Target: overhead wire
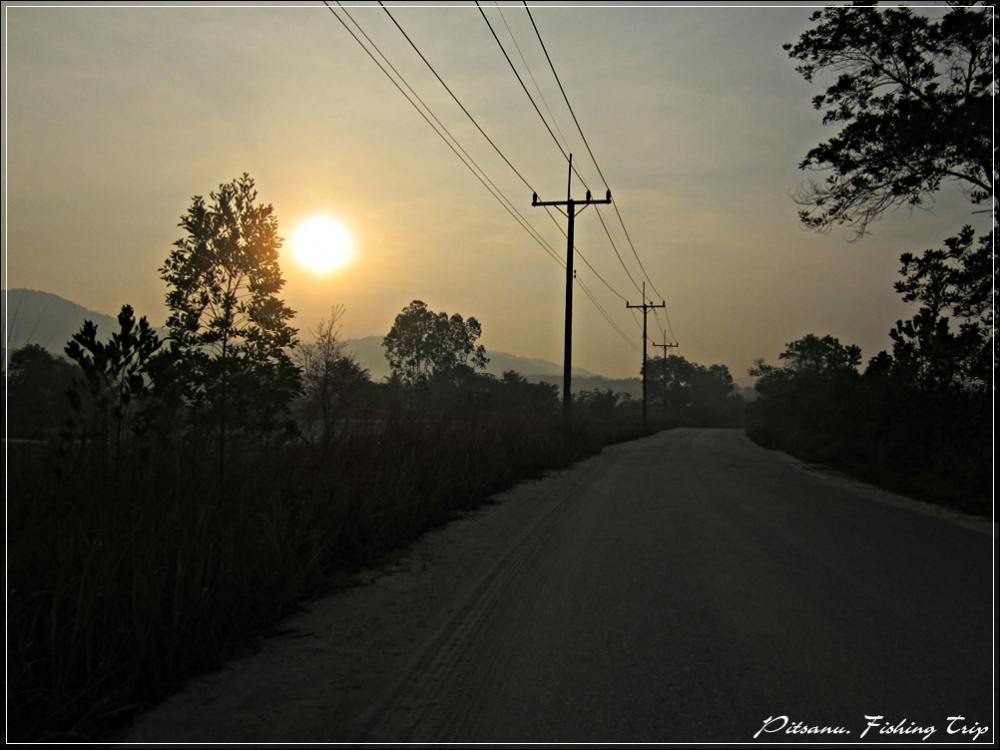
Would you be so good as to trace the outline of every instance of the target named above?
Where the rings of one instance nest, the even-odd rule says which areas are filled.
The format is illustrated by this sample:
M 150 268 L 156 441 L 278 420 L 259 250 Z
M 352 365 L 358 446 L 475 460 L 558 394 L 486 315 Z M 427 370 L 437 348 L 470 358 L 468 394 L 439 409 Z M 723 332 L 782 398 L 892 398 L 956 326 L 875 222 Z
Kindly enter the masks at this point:
M 431 72 L 461 110 L 472 123 L 488 143 L 526 187 L 534 193 L 538 192 L 484 129 L 478 121 L 443 78 L 411 37 L 381 0 L 379 4 L 394 25 L 400 32 L 418 56 Z M 574 243 L 574 249 L 579 256 L 581 260 L 608 290 L 622 301 L 627 301 L 627 297 L 613 287 L 591 263 Z M 567 235 L 566 231 L 552 214 L 550 207 L 545 206 L 546 213 L 565 238 Z
M 510 208 L 507 204 L 513 205 L 499 190 L 491 187 L 488 175 L 485 179 L 476 170 L 478 164 L 475 169 L 470 162 L 475 163 L 470 156 L 468 162 L 460 151 L 460 143 L 457 149 L 428 116 L 407 93 L 330 5 L 324 0 L 324 4 L 393 84 L 462 163 L 500 204 L 525 230 L 538 245 L 565 268 L 565 263 L 530 223 L 520 215 L 516 208 Z M 341 10 L 369 41 L 383 59 L 386 59 L 378 48 L 363 31 L 347 10 L 337 0 Z M 397 72 L 401 81 L 410 88 L 403 77 Z
M 552 130 L 524 82 L 521 76 L 502 43 L 479 2 L 479 0 L 475 0 L 476 6 L 503 54 L 514 74 L 552 139 L 563 156 L 564 160 L 569 161 L 569 156 Z
M 479 164 L 468 153 L 395 67 L 342 4 L 337 0 L 337 4 L 345 15 L 365 38 L 386 64 L 401 79 L 402 87 L 337 13 L 327 0 L 323 3 L 331 13 L 417 112 L 483 186 L 518 223 L 543 250 L 565 270 L 566 263 L 558 254 L 493 182 Z M 632 342 L 609 317 L 604 309 L 588 289 L 585 293 L 625 342 L 631 346 Z M 581 258 L 602 282 L 617 295 L 621 296 L 610 286 L 581 254 Z M 427 114 L 414 102 L 415 97 L 427 110 Z M 513 170 L 519 174 L 514 165 L 505 159 Z M 412 92 L 413 98 L 407 94 L 403 87 Z M 577 278 L 576 282 L 584 289 L 582 281 Z M 428 61 L 421 55 L 428 67 L 432 67 Z M 462 107 L 470 119 L 475 119 Z M 480 127 L 482 134 L 492 142 Z M 438 75 L 441 84 L 447 86 Z M 449 141 L 448 136 L 454 141 L 454 145 Z M 499 153 L 499 147 L 493 146 Z M 457 97 L 449 91 L 458 102 Z M 441 127 L 436 126 L 432 119 Z
M 585 178 L 580 172 L 577 166 L 570 161 L 569 155 L 557 138 L 517 69 L 478 0 L 476 0 L 476 6 L 520 85 L 564 159 L 569 161 L 572 173 L 576 175 L 586 189 L 590 192 L 590 187 Z M 600 218 L 602 227 L 617 258 L 629 280 L 638 292 L 642 292 L 625 262 L 601 213 L 599 207 L 595 207 Z M 604 188 L 608 189 L 606 181 Z
M 533 84 L 536 91 L 552 121 L 552 123 L 562 139 L 563 144 L 567 146 L 567 151 L 569 141 L 565 134 L 562 130 L 557 119 L 554 114 L 518 42 L 498 0 L 494 0 L 494 3 L 503 23 L 525 69 Z
M 577 283 L 585 294 L 612 328 L 627 342 L 630 347 L 638 353 L 641 353 L 641 349 L 636 345 L 632 339 L 628 337 L 612 319 L 605 309 L 585 284 L 580 279 L 576 279 Z
M 607 180 L 584 133 L 556 69 L 526 0 L 523 1 L 524 6 L 558 87 L 589 155 L 606 189 L 609 189 Z M 657 289 L 645 268 L 639 255 L 620 211 L 616 200 L 612 204 L 618 218 L 625 236 L 643 276 L 657 296 L 664 300 L 664 296 Z

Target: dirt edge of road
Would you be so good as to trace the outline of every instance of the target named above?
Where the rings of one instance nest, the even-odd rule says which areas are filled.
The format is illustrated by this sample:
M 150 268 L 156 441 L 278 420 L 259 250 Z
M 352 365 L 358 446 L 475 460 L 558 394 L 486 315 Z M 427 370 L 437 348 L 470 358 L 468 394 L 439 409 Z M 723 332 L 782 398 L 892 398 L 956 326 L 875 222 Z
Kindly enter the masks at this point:
M 802 460 L 782 451 L 766 448 L 752 441 L 744 432 L 741 437 L 747 444 L 757 449 L 766 451 L 785 463 L 799 470 L 810 474 L 830 485 L 847 490 L 873 501 L 889 505 L 923 515 L 937 518 L 986 535 L 993 535 L 995 531 L 995 519 L 972 515 L 941 505 L 908 497 L 882 488 L 851 476 L 834 468 Z

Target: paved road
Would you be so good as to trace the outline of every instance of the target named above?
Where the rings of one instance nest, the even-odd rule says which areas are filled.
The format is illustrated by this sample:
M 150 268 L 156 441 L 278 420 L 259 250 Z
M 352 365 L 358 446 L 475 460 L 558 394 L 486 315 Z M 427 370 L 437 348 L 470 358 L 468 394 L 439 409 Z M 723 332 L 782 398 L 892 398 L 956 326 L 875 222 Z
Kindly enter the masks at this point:
M 971 734 L 947 735 L 948 716 L 963 715 L 951 728 L 992 726 L 992 534 L 989 524 L 963 525 L 941 515 L 877 500 L 880 493 L 808 469 L 780 454 L 761 449 L 733 430 L 675 430 L 613 448 L 554 479 L 536 483 L 534 492 L 546 495 L 547 482 L 559 483 L 560 493 L 521 533 L 482 553 L 474 585 L 459 587 L 432 606 L 443 615 L 438 625 L 419 632 L 396 672 L 351 726 L 322 725 L 324 708 L 314 715 L 310 739 L 485 740 L 739 741 L 751 739 L 768 716 L 851 732 L 832 738 L 858 742 L 870 715 L 881 715 L 883 726 L 936 729 L 930 740 L 972 740 Z M 863 740 L 920 741 L 921 734 L 878 734 L 875 728 Z M 286 737 L 304 722 L 302 711 L 282 714 Z M 775 732 L 760 739 L 812 741 L 831 738 Z M 176 717 L 148 725 L 147 738 L 162 738 Z M 397 614 L 405 633 L 408 618 L 424 618 L 417 603 Z M 267 701 L 294 700 L 288 688 Z M 486 511 L 486 517 L 504 512 L 502 504 Z

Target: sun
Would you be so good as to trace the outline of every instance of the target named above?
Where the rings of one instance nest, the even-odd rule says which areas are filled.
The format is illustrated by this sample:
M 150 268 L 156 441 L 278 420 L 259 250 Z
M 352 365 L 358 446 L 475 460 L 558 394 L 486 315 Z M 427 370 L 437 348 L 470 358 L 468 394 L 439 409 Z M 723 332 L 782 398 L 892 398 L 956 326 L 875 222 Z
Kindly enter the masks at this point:
M 316 216 L 309 219 L 296 228 L 292 236 L 292 247 L 296 260 L 309 271 L 318 275 L 325 275 L 341 269 L 349 263 L 353 254 L 353 239 L 349 230 L 343 223 L 327 216 Z

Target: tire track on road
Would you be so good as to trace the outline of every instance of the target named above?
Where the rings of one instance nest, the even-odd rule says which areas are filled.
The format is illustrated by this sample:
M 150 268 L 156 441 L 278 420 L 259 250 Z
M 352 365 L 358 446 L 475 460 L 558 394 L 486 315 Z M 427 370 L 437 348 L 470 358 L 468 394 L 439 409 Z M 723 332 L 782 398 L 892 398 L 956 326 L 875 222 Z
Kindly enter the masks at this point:
M 565 520 L 564 515 L 580 492 L 613 468 L 615 460 L 608 460 L 614 448 L 576 467 L 573 483 L 554 506 L 518 535 L 511 547 L 482 577 L 462 604 L 405 671 L 402 677 L 376 706 L 361 721 L 363 740 L 444 740 L 458 735 L 478 708 L 481 696 L 490 677 L 496 675 L 505 657 L 506 646 L 516 639 L 518 628 L 524 625 L 522 617 L 505 618 L 508 623 L 519 623 L 503 632 L 484 636 L 500 603 L 506 600 L 520 610 L 526 603 L 515 594 L 530 587 L 516 585 L 532 570 L 536 570 L 547 548 L 546 543 Z M 470 684 L 477 687 L 471 692 L 462 687 Z

